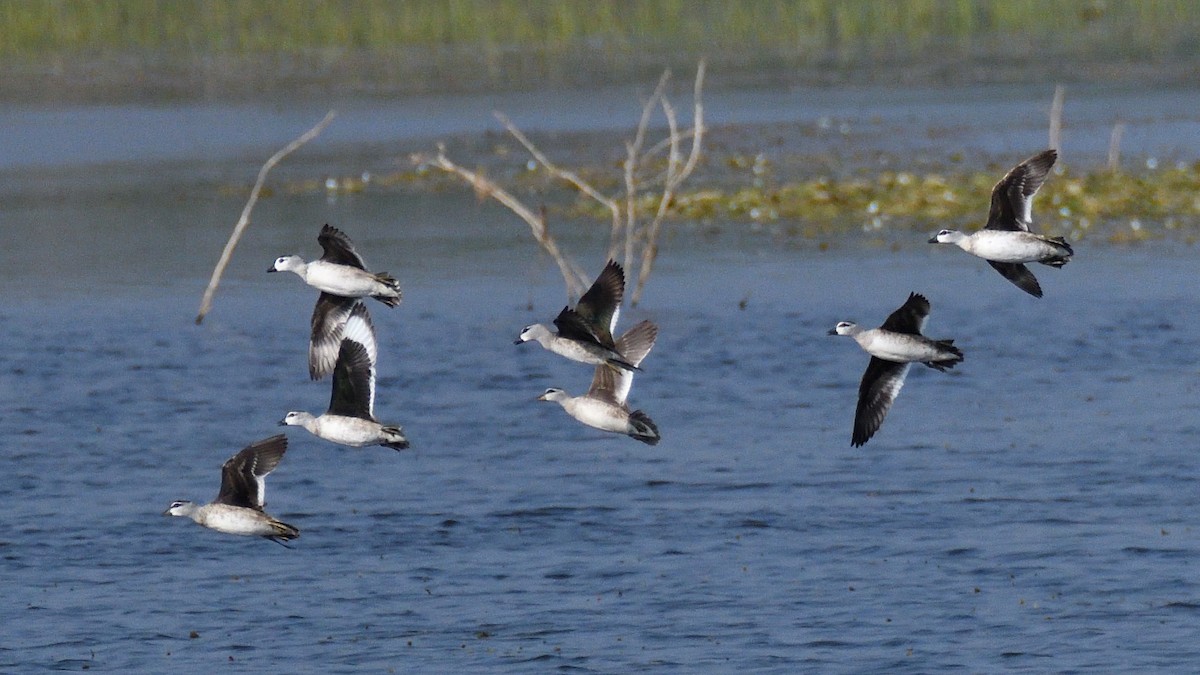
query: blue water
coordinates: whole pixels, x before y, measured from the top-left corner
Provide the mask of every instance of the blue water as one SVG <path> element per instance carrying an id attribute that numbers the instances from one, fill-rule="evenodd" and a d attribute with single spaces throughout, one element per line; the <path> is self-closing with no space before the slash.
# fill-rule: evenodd
<path id="1" fill-rule="evenodd" d="M 413 451 L 337 449 L 292 428 L 290 452 L 268 482 L 268 510 L 303 531 L 292 551 L 261 540 L 230 537 L 158 515 L 173 499 L 215 496 L 221 462 L 244 444 L 277 432 L 276 421 L 289 409 L 323 410 L 329 384 L 306 381 L 305 328 L 313 295 L 294 278 L 234 278 L 203 327 L 191 324 L 202 277 L 48 303 L 6 300 L 1 489 L 6 618 L 0 664 L 6 670 L 200 671 L 226 667 L 245 672 L 311 667 L 324 671 L 732 670 L 841 671 L 1184 669 L 1195 663 L 1200 594 L 1196 581 L 1197 368 L 1200 304 L 1190 292 L 1194 251 L 1082 249 L 1071 266 L 1041 273 L 1048 297 L 1033 301 L 965 255 L 918 246 L 898 253 L 681 251 L 663 263 L 642 306 L 625 317 L 657 320 L 663 333 L 631 395 L 664 431 L 656 448 L 586 429 L 535 397 L 545 386 L 587 387 L 588 371 L 510 339 L 528 322 L 551 315 L 563 301 L 554 273 L 503 275 L 455 268 L 453 279 L 407 257 L 399 240 L 374 254 L 403 276 L 407 301 L 399 308 L 373 307 L 381 342 L 379 416 L 405 425 Z M 915 370 L 880 434 L 861 450 L 848 446 L 854 398 L 866 357 L 852 342 L 823 335 L 838 319 L 882 320 L 911 289 L 926 292 L 935 306 L 928 333 L 957 338 L 968 358 L 952 375 Z M 528 268 L 530 252 L 510 248 L 499 255 Z"/>
<path id="2" fill-rule="evenodd" d="M 535 397 L 548 386 L 586 389 L 590 370 L 512 340 L 524 325 L 552 317 L 564 302 L 561 278 L 504 211 L 459 193 L 272 198 L 261 203 L 204 325 L 192 324 L 203 287 L 244 197 L 180 191 L 18 200 L 0 208 L 1 285 L 0 440 L 0 670 L 135 672 L 855 672 L 1190 672 L 1200 660 L 1197 555 L 1200 323 L 1195 246 L 1167 241 L 1126 248 L 1085 239 L 1065 269 L 1037 268 L 1046 298 L 1026 297 L 980 261 L 900 232 L 898 251 L 849 237 L 828 249 L 762 235 L 670 236 L 641 305 L 623 312 L 624 326 L 646 317 L 660 325 L 660 339 L 635 381 L 630 401 L 654 417 L 665 439 L 655 447 L 588 429 Z M 302 530 L 291 551 L 264 540 L 223 535 L 160 514 L 173 499 L 215 497 L 221 463 L 243 445 L 274 434 L 288 409 L 324 410 L 330 384 L 307 380 L 305 342 L 314 293 L 291 275 L 264 274 L 275 255 L 316 253 L 315 233 L 328 220 L 350 232 L 374 268 L 391 270 L 405 287 L 404 305 L 371 307 L 380 342 L 378 417 L 404 425 L 412 450 L 337 448 L 289 427 L 290 450 L 267 484 L 268 511 Z M 824 335 L 838 321 L 881 322 L 912 290 L 926 293 L 934 307 L 926 333 L 956 339 L 967 360 L 950 374 L 915 369 L 878 435 L 861 449 L 849 445 L 857 385 L 868 358 L 852 341 Z M 584 264 L 598 271 L 601 234 L 567 240 Z"/>

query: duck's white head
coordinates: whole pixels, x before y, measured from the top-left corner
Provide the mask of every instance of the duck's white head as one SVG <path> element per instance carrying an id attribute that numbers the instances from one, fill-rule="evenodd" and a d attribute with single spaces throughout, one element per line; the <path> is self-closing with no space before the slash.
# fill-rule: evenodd
<path id="1" fill-rule="evenodd" d="M 552 387 L 545 390 L 545 392 L 539 396 L 537 400 L 544 401 L 561 402 L 571 398 L 564 390 Z"/>
<path id="2" fill-rule="evenodd" d="M 843 321 L 836 324 L 836 326 L 828 332 L 828 335 L 853 335 L 860 331 L 859 327 L 855 322 Z"/>
<path id="3" fill-rule="evenodd" d="M 279 425 L 296 426 L 307 426 L 312 423 L 315 419 L 313 415 L 307 412 L 299 411 L 293 411 L 287 413 L 283 419 L 279 423 Z"/>
<path id="4" fill-rule="evenodd" d="M 947 229 L 942 229 L 927 242 L 930 243 L 956 244 L 965 239 L 967 235 L 960 231 Z"/>
<path id="5" fill-rule="evenodd" d="M 306 264 L 300 256 L 294 255 L 282 256 L 276 259 L 271 267 L 267 270 L 268 272 L 295 271 L 302 269 Z"/>
<path id="6" fill-rule="evenodd" d="M 518 338 L 514 342 L 514 344 L 521 344 L 528 341 L 536 340 L 541 341 L 550 337 L 553 335 L 547 327 L 541 324 L 534 324 L 528 326 L 523 329 Z"/>
<path id="7" fill-rule="evenodd" d="M 173 516 L 188 517 L 198 508 L 193 502 L 186 500 L 175 500 L 163 514 L 165 516 Z"/>

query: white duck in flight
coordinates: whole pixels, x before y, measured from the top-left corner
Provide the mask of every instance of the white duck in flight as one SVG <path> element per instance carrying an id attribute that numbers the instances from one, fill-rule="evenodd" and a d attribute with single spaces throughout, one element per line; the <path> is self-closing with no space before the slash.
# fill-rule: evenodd
<path id="1" fill-rule="evenodd" d="M 311 379 L 319 379 L 332 372 L 340 348 L 342 328 L 356 300 L 370 296 L 392 308 L 400 303 L 402 295 L 398 282 L 388 274 L 367 272 L 364 262 L 347 235 L 326 223 L 319 234 L 318 241 L 324 251 L 321 259 L 306 263 L 300 256 L 282 256 L 273 263 L 267 272 L 292 271 L 321 292 L 315 305 L 311 321 L 311 334 L 309 350 L 309 371 Z"/>
<path id="2" fill-rule="evenodd" d="M 642 410 L 631 410 L 626 401 L 631 388 L 634 373 L 630 370 L 615 368 L 605 363 L 596 366 L 592 383 L 586 394 L 574 398 L 560 388 L 548 388 L 537 400 L 557 402 L 573 417 L 584 424 L 600 430 L 624 434 L 650 445 L 657 444 L 661 438 L 657 426 Z M 657 327 L 649 321 L 642 321 L 631 328 L 616 341 L 615 346 L 628 360 L 632 366 L 638 366 L 654 345 L 657 335 Z"/>
<path id="3" fill-rule="evenodd" d="M 615 344 L 612 334 L 618 318 L 625 285 L 624 273 L 620 265 L 610 260 L 592 285 L 573 308 L 565 307 L 553 321 L 557 333 L 540 323 L 525 327 L 513 343 L 518 344 L 535 340 L 545 349 L 574 361 L 595 365 L 605 364 L 627 370 L 638 370 L 636 363 Z"/>
<path id="4" fill-rule="evenodd" d="M 953 340 L 927 338 L 921 333 L 930 311 L 930 304 L 924 296 L 911 292 L 906 302 L 889 316 L 879 328 L 865 329 L 852 322 L 839 322 L 828 334 L 850 336 L 872 357 L 861 380 L 852 436 L 852 445 L 857 447 L 866 443 L 880 427 L 900 390 L 908 373 L 911 363 L 918 362 L 943 372 L 963 360 L 963 353 L 953 345 Z"/>
<path id="5" fill-rule="evenodd" d="M 289 412 L 279 424 L 301 426 L 316 436 L 335 443 L 352 447 L 379 445 L 398 450 L 409 448 L 409 443 L 400 427 L 381 424 L 374 415 L 377 349 L 374 330 L 364 304 L 356 301 L 345 324 L 333 373 L 331 400 L 327 411 L 319 416 L 300 411 Z"/>
<path id="6" fill-rule="evenodd" d="M 220 532 L 249 536 L 260 536 L 280 543 L 300 536 L 297 528 L 277 520 L 264 512 L 265 478 L 279 463 L 287 449 L 287 438 L 281 434 L 247 446 L 223 463 L 220 493 L 210 504 L 198 505 L 186 500 L 175 500 L 163 515 L 188 517 L 198 524 Z"/>
<path id="7" fill-rule="evenodd" d="M 1038 281 L 1024 263 L 1036 262 L 1060 268 L 1071 259 L 1074 250 L 1063 237 L 1048 237 L 1030 232 L 1032 200 L 1034 196 L 1046 179 L 1057 158 L 1057 152 L 1050 148 L 1021 162 L 994 186 L 987 223 L 981 230 L 968 234 L 955 230 L 942 229 L 928 243 L 955 244 L 967 252 L 984 259 L 1007 279 L 1027 293 L 1040 298 L 1043 294 Z"/>

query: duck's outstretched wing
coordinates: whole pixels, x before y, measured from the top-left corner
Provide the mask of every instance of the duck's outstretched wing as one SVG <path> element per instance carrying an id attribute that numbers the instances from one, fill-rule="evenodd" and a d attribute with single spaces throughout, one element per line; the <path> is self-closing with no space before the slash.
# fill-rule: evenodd
<path id="1" fill-rule="evenodd" d="M 354 246 L 349 237 L 335 227 L 325 224 L 319 234 L 318 241 L 323 250 L 322 261 L 350 266 L 365 270 L 366 266 L 362 258 L 356 251 Z"/>
<path id="2" fill-rule="evenodd" d="M 985 229 L 1014 231 L 1029 231 L 1032 222 L 1031 211 L 1033 198 L 1046 179 L 1057 158 L 1057 150 L 1049 149 L 1027 159 L 1016 166 L 995 185 L 992 192 L 988 219 Z"/>
<path id="3" fill-rule="evenodd" d="M 624 272 L 620 265 L 614 261 L 610 260 L 589 289 L 580 299 L 575 308 L 575 313 L 585 321 L 593 326 L 593 331 L 602 344 L 611 347 L 613 343 L 612 331 L 615 327 L 623 297 L 625 282 Z"/>
<path id="4" fill-rule="evenodd" d="M 861 381 L 852 437 L 852 446 L 859 447 L 866 443 L 878 430 L 886 417 L 891 406 L 903 385 L 911 364 L 894 362 L 872 357 Z"/>
<path id="5" fill-rule="evenodd" d="M 618 405 L 625 405 L 632 383 L 634 374 L 632 370 L 611 365 L 599 365 L 596 369 L 588 394 L 593 397 L 606 399 Z M 655 344 L 658 330 L 655 324 L 649 321 L 642 321 L 627 330 L 616 342 L 616 350 L 628 359 L 628 364 L 638 367 Z"/>
<path id="6" fill-rule="evenodd" d="M 923 295 L 913 292 L 902 306 L 889 315 L 880 328 L 891 332 L 913 334 L 920 335 L 931 309 L 930 303 Z"/>
<path id="7" fill-rule="evenodd" d="M 1023 263 L 1004 263 L 989 260 L 988 263 L 1008 280 L 1024 291 L 1035 297 L 1041 298 L 1043 293 L 1039 283 L 1033 273 Z"/>
<path id="8" fill-rule="evenodd" d="M 309 348 L 309 370 L 311 379 L 318 380 L 333 372 L 345 325 L 351 314 L 361 302 L 353 298 L 347 298 L 322 292 L 316 302 L 311 319 L 311 334 Z"/>
<path id="9" fill-rule="evenodd" d="M 262 511 L 265 503 L 265 478 L 279 463 L 287 448 L 287 437 L 281 434 L 254 443 L 246 447 L 225 462 L 222 468 L 222 479 L 220 491 L 214 503 L 249 508 Z"/>

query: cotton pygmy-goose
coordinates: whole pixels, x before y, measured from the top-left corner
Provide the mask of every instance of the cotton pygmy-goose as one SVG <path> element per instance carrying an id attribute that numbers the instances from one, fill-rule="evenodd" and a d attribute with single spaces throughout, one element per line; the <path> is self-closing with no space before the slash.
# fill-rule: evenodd
<path id="1" fill-rule="evenodd" d="M 928 243 L 955 244 L 967 252 L 984 259 L 1007 279 L 1027 293 L 1040 298 L 1043 294 L 1037 279 L 1024 263 L 1036 262 L 1060 268 L 1071 259 L 1074 250 L 1063 237 L 1048 237 L 1030 232 L 1032 200 L 1034 196 L 1046 179 L 1057 158 L 1057 151 L 1049 149 L 1029 158 L 1016 166 L 993 187 L 988 220 L 983 229 L 971 234 L 943 228 Z"/>
<path id="2" fill-rule="evenodd" d="M 606 363 L 596 366 L 591 386 L 586 394 L 574 398 L 559 388 L 548 388 L 538 400 L 558 402 L 572 417 L 584 424 L 601 430 L 629 435 L 635 439 L 651 445 L 657 444 L 660 439 L 658 428 L 642 410 L 631 410 L 626 401 L 633 381 L 633 371 L 626 369 L 617 369 Z M 657 327 L 649 321 L 643 321 L 631 328 L 615 342 L 615 346 L 627 359 L 632 366 L 638 366 L 653 346 L 657 336 Z"/>
<path id="3" fill-rule="evenodd" d="M 360 302 L 354 305 L 343 327 L 343 332 L 333 373 L 331 398 L 328 410 L 320 416 L 314 416 L 307 412 L 289 412 L 279 424 L 301 426 L 318 437 L 335 443 L 352 447 L 379 445 L 399 450 L 410 447 L 400 426 L 384 426 L 376 420 L 373 409 L 375 392 L 377 349 L 374 330 L 364 305 Z"/>
<path id="4" fill-rule="evenodd" d="M 866 443 L 880 427 L 907 376 L 911 363 L 918 362 L 943 372 L 963 360 L 963 353 L 948 339 L 936 340 L 925 337 L 921 333 L 930 311 L 930 304 L 924 296 L 911 292 L 906 302 L 889 316 L 879 328 L 865 329 L 852 322 L 840 322 L 828 334 L 850 336 L 872 357 L 861 381 L 852 437 L 852 445 L 857 447 Z"/>
<path id="5" fill-rule="evenodd" d="M 580 299 L 575 308 L 565 307 L 553 321 L 557 333 L 540 323 L 525 327 L 513 343 L 518 344 L 535 340 L 545 349 L 574 361 L 595 365 L 605 364 L 628 370 L 638 370 L 637 364 L 615 345 L 612 334 L 618 318 L 625 285 L 623 268 L 611 259 L 589 289 Z"/>
<path id="6" fill-rule="evenodd" d="M 224 463 L 219 494 L 210 504 L 198 505 L 186 500 L 174 501 L 163 515 L 188 517 L 200 525 L 225 533 L 250 536 L 261 536 L 279 543 L 299 537 L 297 528 L 277 520 L 264 512 L 265 477 L 275 469 L 286 451 L 288 439 L 282 434 L 248 445 Z"/>
<path id="7" fill-rule="evenodd" d="M 307 263 L 297 255 L 279 257 L 267 272 L 292 271 L 321 292 L 315 305 L 311 321 L 312 328 L 309 351 L 309 368 L 311 379 L 319 379 L 332 372 L 340 347 L 342 327 L 348 317 L 356 299 L 370 296 L 391 307 L 399 305 L 402 295 L 397 281 L 386 273 L 373 273 L 366 271 L 365 263 L 348 237 L 338 229 L 326 224 L 317 238 L 324 252 L 320 259 Z"/>

